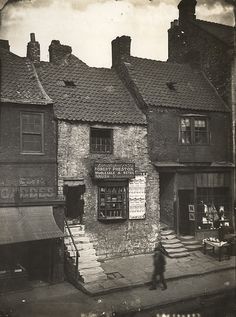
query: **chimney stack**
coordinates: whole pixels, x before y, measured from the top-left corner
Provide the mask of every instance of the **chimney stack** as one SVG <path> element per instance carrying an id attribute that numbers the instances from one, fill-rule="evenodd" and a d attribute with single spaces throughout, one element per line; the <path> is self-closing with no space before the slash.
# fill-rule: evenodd
<path id="1" fill-rule="evenodd" d="M 181 0 L 178 6 L 179 12 L 179 20 L 180 24 L 181 24 L 187 21 L 192 21 L 196 20 L 195 9 L 196 9 L 197 1 L 195 0 Z"/>
<path id="2" fill-rule="evenodd" d="M 0 48 L 5 49 L 5 50 L 10 51 L 9 41 L 7 40 L 0 39 Z"/>
<path id="3" fill-rule="evenodd" d="M 120 36 L 122 37 L 118 37 L 112 41 L 112 66 L 116 66 L 122 61 L 129 61 L 130 55 L 131 38 L 128 36 Z"/>
<path id="4" fill-rule="evenodd" d="M 40 44 L 35 39 L 35 35 L 34 33 L 30 33 L 30 41 L 27 46 L 27 57 L 34 63 L 39 63 L 40 61 Z"/>
<path id="5" fill-rule="evenodd" d="M 50 45 L 49 48 L 49 62 L 56 64 L 63 64 L 67 58 L 72 52 L 72 48 L 70 46 L 66 45 L 62 45 L 59 40 L 53 40 Z"/>

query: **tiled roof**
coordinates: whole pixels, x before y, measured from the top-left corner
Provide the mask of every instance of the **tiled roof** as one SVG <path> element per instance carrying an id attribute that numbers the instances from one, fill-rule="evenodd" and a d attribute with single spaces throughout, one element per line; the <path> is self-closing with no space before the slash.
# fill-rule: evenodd
<path id="1" fill-rule="evenodd" d="M 1 82 L 0 83 L 0 87 L 1 101 L 4 102 L 22 103 L 31 104 L 47 104 L 52 102 L 43 89 L 38 79 L 37 74 L 33 65 L 27 58 L 23 58 L 16 55 L 12 53 L 5 49 L 0 49 L 0 60 L 1 64 L 0 75 Z"/>
<path id="2" fill-rule="evenodd" d="M 145 103 L 149 105 L 166 107 L 169 108 L 176 108 L 213 111 L 228 111 L 225 105 L 209 82 L 201 72 L 194 71 L 189 65 L 158 61 L 134 57 L 130 57 L 130 63 L 125 63 L 132 80 L 134 81 Z"/>
<path id="3" fill-rule="evenodd" d="M 93 68 L 88 66 L 71 54 L 68 59 L 61 66 L 46 62 L 41 62 L 37 69 L 41 81 L 47 93 L 53 99 L 54 103 L 55 114 L 58 119 L 83 121 L 88 122 L 119 123 L 124 124 L 146 124 L 146 120 L 144 115 L 138 108 L 131 96 L 118 77 L 114 70 L 102 68 Z M 69 82 L 69 86 L 65 87 L 65 81 Z"/>
<path id="4" fill-rule="evenodd" d="M 219 39 L 226 44 L 230 46 L 233 45 L 234 41 L 234 28 L 230 26 L 225 25 L 201 20 L 197 20 L 193 23 L 202 29 L 209 33 L 215 37 Z"/>

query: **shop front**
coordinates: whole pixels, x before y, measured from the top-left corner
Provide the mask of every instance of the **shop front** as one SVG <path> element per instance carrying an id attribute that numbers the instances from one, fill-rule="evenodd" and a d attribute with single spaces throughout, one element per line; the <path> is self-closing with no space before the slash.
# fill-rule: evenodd
<path id="1" fill-rule="evenodd" d="M 231 184 L 231 174 L 229 171 L 215 172 L 199 172 L 195 173 L 182 171 L 184 172 L 170 173 L 161 173 L 161 217 L 164 222 L 169 221 L 170 226 L 175 229 L 176 233 L 183 235 L 188 235 L 195 236 L 198 241 L 210 236 L 218 237 L 219 228 L 223 226 L 230 227 L 232 226 L 232 207 Z"/>
<path id="2" fill-rule="evenodd" d="M 0 250 L 1 254 L 0 261 L 0 271 L 1 291 L 4 291 L 23 287 L 30 281 L 35 280 L 49 282 L 55 282 L 63 279 L 63 264 L 63 253 L 62 249 L 63 243 L 62 239 L 64 235 L 55 220 L 52 206 L 22 206 L 20 207 L 0 207 L 0 214 L 1 219 L 0 230 Z"/>

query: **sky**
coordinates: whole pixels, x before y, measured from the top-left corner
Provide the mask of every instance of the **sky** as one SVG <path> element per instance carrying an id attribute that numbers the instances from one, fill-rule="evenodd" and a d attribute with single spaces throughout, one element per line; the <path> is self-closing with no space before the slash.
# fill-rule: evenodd
<path id="1" fill-rule="evenodd" d="M 9 40 L 12 53 L 22 56 L 26 56 L 26 47 L 29 40 L 30 33 L 34 32 L 41 47 L 41 60 L 48 60 L 48 47 L 53 39 L 57 39 L 63 44 L 72 46 L 73 53 L 90 66 L 101 67 L 111 67 L 111 41 L 118 36 L 124 35 L 128 35 L 132 38 L 131 49 L 131 55 L 158 60 L 166 60 L 168 52 L 168 44 L 167 31 L 170 26 L 171 21 L 178 18 L 178 11 L 177 6 L 180 0 L 58 0 L 22 0 L 6 5 L 2 10 L 2 23 L 0 31 L 0 38 Z M 196 12 L 197 18 L 210 21 L 231 25 L 233 25 L 233 15 L 231 6 L 226 6 L 224 0 L 198 0 L 198 3 Z M 0 9 L 6 2 L 6 0 L 0 0 Z"/>

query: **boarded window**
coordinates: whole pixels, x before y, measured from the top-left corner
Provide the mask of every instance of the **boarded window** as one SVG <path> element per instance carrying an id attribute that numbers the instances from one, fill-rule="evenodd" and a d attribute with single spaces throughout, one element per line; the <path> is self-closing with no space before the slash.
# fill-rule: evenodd
<path id="1" fill-rule="evenodd" d="M 42 153 L 43 151 L 43 114 L 41 113 L 23 112 L 25 113 L 21 113 L 21 151 L 24 153 Z"/>

